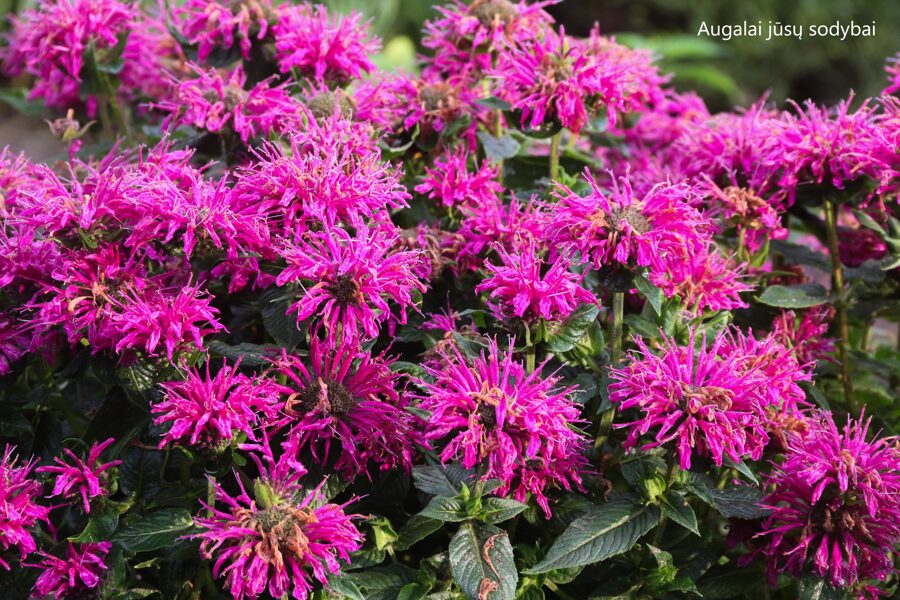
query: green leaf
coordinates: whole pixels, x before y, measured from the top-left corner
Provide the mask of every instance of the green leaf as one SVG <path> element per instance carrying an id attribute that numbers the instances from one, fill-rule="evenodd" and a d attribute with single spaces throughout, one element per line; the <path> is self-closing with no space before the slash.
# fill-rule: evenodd
<path id="1" fill-rule="evenodd" d="M 92 512 L 85 527 L 78 535 L 69 538 L 70 541 L 81 543 L 96 542 L 107 540 L 112 536 L 118 524 L 119 518 L 119 511 L 115 506 L 109 505 L 102 511 L 95 508 Z"/>
<path id="2" fill-rule="evenodd" d="M 789 262 L 797 264 L 812 266 L 818 269 L 829 273 L 831 269 L 831 263 L 828 257 L 824 253 L 814 250 L 807 246 L 797 244 L 783 240 L 771 240 L 770 245 L 771 250 L 775 251 L 785 257 Z"/>
<path id="3" fill-rule="evenodd" d="M 580 341 L 599 314 L 599 307 L 593 304 L 584 303 L 577 309 L 562 323 L 553 331 L 548 331 L 547 343 L 549 350 L 555 353 L 560 353 L 569 351 Z"/>
<path id="4" fill-rule="evenodd" d="M 34 117 L 42 117 L 47 113 L 47 109 L 43 100 L 32 100 L 28 99 L 28 90 L 21 88 L 13 89 L 0 89 L 0 102 L 6 103 L 17 112 L 25 116 Z"/>
<path id="5" fill-rule="evenodd" d="M 416 581 L 416 572 L 409 568 L 401 565 L 394 565 L 386 567 L 378 567 L 352 572 L 345 577 L 352 581 L 357 587 L 363 591 L 366 600 L 396 600 L 401 590 L 408 584 Z"/>
<path id="6" fill-rule="evenodd" d="M 479 99 L 474 102 L 475 104 L 498 110 L 507 111 L 511 110 L 512 108 L 511 104 L 497 97 L 488 97 Z"/>
<path id="7" fill-rule="evenodd" d="M 260 298 L 260 313 L 266 330 L 278 344 L 288 349 L 292 349 L 302 342 L 305 336 L 304 332 L 299 329 L 296 319 L 287 312 L 292 303 L 282 290 L 275 288 L 265 291 Z"/>
<path id="8" fill-rule="evenodd" d="M 423 583 L 415 582 L 408 584 L 401 589 L 397 597 L 397 600 L 420 600 L 426 597 L 431 587 Z"/>
<path id="9" fill-rule="evenodd" d="M 449 559 L 452 575 L 468 597 L 474 600 L 513 600 L 518 580 L 518 575 L 514 562 L 512 547 L 506 532 L 491 525 L 468 521 L 462 525 L 450 542 L 449 551 Z"/>
<path id="10" fill-rule="evenodd" d="M 141 552 L 155 550 L 174 545 L 180 537 L 188 533 L 193 524 L 192 517 L 187 510 L 180 508 L 170 508 L 156 511 L 119 529 L 112 537 L 112 541 L 118 544 L 127 551 L 134 552 Z"/>
<path id="11" fill-rule="evenodd" d="M 758 297 L 758 301 L 766 305 L 790 309 L 799 308 L 806 308 L 820 305 L 831 301 L 832 297 L 828 294 L 823 286 L 816 284 L 801 284 L 788 286 L 780 285 L 774 285 L 769 287 Z"/>
<path id="12" fill-rule="evenodd" d="M 352 578 L 343 574 L 342 576 L 332 576 L 328 581 L 328 591 L 340 594 L 345 598 L 351 600 L 366 600 L 366 596 L 364 596 Z"/>
<path id="13" fill-rule="evenodd" d="M 617 498 L 603 506 L 597 507 L 572 523 L 555 542 L 542 561 L 527 571 L 528 574 L 539 574 L 562 568 L 592 564 L 627 551 L 632 548 L 639 538 L 652 529 L 658 522 L 660 513 L 658 508 L 652 505 L 644 506 L 637 505 L 633 499 Z"/>
<path id="14" fill-rule="evenodd" d="M 669 491 L 660 497 L 660 508 L 665 516 L 674 522 L 689 530 L 696 535 L 700 536 L 696 514 L 691 506 L 683 496 L 675 492 Z"/>
<path id="15" fill-rule="evenodd" d="M 709 599 L 720 599 L 742 597 L 761 597 L 761 594 L 756 593 L 762 585 L 766 585 L 764 576 L 757 571 L 747 568 L 736 568 L 731 565 L 715 566 L 699 581 L 698 588 L 703 597 Z"/>
<path id="16" fill-rule="evenodd" d="M 460 484 L 464 482 L 468 484 L 473 483 L 476 477 L 473 472 L 455 464 L 448 465 L 422 465 L 413 467 L 412 473 L 415 487 L 420 491 L 432 495 L 453 497 L 459 494 L 461 488 Z"/>
<path id="17" fill-rule="evenodd" d="M 798 587 L 798 600 L 843 600 L 846 596 L 846 591 L 834 588 L 823 579 L 818 577 L 807 576 L 800 581 Z"/>
<path id="18" fill-rule="evenodd" d="M 211 354 L 229 359 L 232 362 L 241 359 L 243 365 L 247 367 L 266 367 L 271 365 L 271 361 L 278 358 L 282 349 L 278 347 L 270 344 L 262 345 L 247 343 L 243 343 L 233 346 L 217 340 L 214 340 L 207 344 L 207 348 Z"/>
<path id="19" fill-rule="evenodd" d="M 869 215 L 866 213 L 854 208 L 853 213 L 861 225 L 878 233 L 884 237 L 887 233 L 884 228 Z"/>
<path id="20" fill-rule="evenodd" d="M 714 488 L 705 490 L 705 493 L 697 493 L 699 497 L 712 506 L 726 518 L 737 518 L 750 520 L 760 518 L 769 514 L 769 510 L 759 505 L 762 495 L 758 488 L 750 486 L 729 486 L 720 490 Z"/>
<path id="21" fill-rule="evenodd" d="M 481 131 L 476 134 L 481 142 L 487 157 L 491 162 L 498 162 L 516 156 L 520 148 L 520 144 L 511 135 L 507 134 L 498 138 L 485 131 Z"/>
<path id="22" fill-rule="evenodd" d="M 493 497 L 489 497 L 484 499 L 482 506 L 485 521 L 492 524 L 505 521 L 514 517 L 526 509 L 527 505 L 521 502 L 511 499 Z"/>
<path id="23" fill-rule="evenodd" d="M 415 514 L 408 520 L 398 532 L 398 538 L 393 547 L 398 550 L 405 550 L 432 534 L 443 526 L 443 521 L 423 516 L 420 514 Z"/>
<path id="24" fill-rule="evenodd" d="M 635 276 L 633 282 L 636 288 L 645 298 L 654 310 L 657 316 L 661 315 L 662 309 L 663 294 L 662 290 L 651 282 L 650 282 L 646 272 Z"/>
<path id="25" fill-rule="evenodd" d="M 466 506 L 464 502 L 460 499 L 455 497 L 435 496 L 423 510 L 418 513 L 421 516 L 445 522 L 458 522 L 463 520 L 467 517 Z"/>

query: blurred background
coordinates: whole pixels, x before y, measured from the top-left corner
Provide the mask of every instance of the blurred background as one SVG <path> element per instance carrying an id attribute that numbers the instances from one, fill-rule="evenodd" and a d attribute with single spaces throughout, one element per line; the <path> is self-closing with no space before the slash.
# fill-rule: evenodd
<path id="1" fill-rule="evenodd" d="M 771 99 L 782 107 L 786 98 L 812 99 L 820 103 L 833 103 L 845 97 L 852 88 L 861 97 L 878 94 L 885 85 L 884 61 L 900 51 L 900 11 L 893 0 L 854 1 L 850 0 L 746 0 L 740 3 L 729 0 L 566 0 L 548 9 L 569 34 L 587 36 L 594 22 L 599 22 L 602 33 L 615 35 L 620 42 L 656 51 L 662 70 L 673 74 L 675 88 L 698 90 L 712 111 L 726 110 L 751 103 L 769 90 Z M 336 11 L 361 11 L 372 20 L 374 30 L 384 39 L 384 49 L 376 60 L 381 68 L 414 70 L 422 22 L 434 15 L 434 0 L 319 0 Z M 876 37 L 841 40 L 828 38 L 766 40 L 753 38 L 735 38 L 727 42 L 696 37 L 698 27 L 703 20 L 712 25 L 775 20 L 801 26 L 841 23 L 876 24 Z M 9 104 L 17 99 L 0 76 L 0 143 L 39 157 L 47 145 L 56 146 L 39 118 L 24 119 Z M 0 14 L 10 15 L 35 0 L 0 0 Z M 8 29 L 8 19 L 0 20 L 0 28 Z M 150 5 L 158 0 L 143 0 Z"/>

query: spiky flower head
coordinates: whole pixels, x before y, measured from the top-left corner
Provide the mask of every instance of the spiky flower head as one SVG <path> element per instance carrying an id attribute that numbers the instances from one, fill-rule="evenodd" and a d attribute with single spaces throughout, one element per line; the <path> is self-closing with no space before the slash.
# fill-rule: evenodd
<path id="1" fill-rule="evenodd" d="M 39 564 L 28 565 L 41 569 L 33 589 L 33 598 L 41 598 L 52 597 L 59 600 L 91 597 L 91 590 L 96 590 L 101 584 L 104 573 L 108 568 L 105 558 L 113 545 L 109 541 L 79 544 L 68 542 L 64 559 L 44 552 L 40 553 L 42 559 Z"/>
<path id="2" fill-rule="evenodd" d="M 42 492 L 42 485 L 29 477 L 34 465 L 32 460 L 17 464 L 17 457 L 13 456 L 14 447 L 6 445 L 0 460 L 0 545 L 4 552 L 12 549 L 18 551 L 22 558 L 35 551 L 38 547 L 32 530 L 40 522 L 48 523 L 49 508 L 36 503 Z M 0 566 L 10 571 L 9 563 L 0 556 Z"/>
<path id="3" fill-rule="evenodd" d="M 84 460 L 67 448 L 62 449 L 69 460 L 64 460 L 59 457 L 53 458 L 56 464 L 39 467 L 36 472 L 54 474 L 54 485 L 50 497 L 60 497 L 68 500 L 80 498 L 85 512 L 90 513 L 93 502 L 108 495 L 109 491 L 107 487 L 110 475 L 110 471 L 123 462 L 119 460 L 103 463 L 100 456 L 107 448 L 115 443 L 115 438 L 110 438 L 103 442 L 92 444 Z"/>

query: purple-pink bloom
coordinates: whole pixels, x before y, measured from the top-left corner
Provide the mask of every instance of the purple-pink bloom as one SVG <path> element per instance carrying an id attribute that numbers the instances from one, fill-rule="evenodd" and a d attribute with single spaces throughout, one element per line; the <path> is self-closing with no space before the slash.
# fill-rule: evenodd
<path id="1" fill-rule="evenodd" d="M 81 498 L 85 513 L 91 513 L 91 503 L 96 499 L 105 497 L 108 493 L 106 486 L 109 478 L 108 471 L 121 464 L 120 460 L 103 463 L 101 459 L 101 455 L 105 449 L 115 443 L 115 438 L 110 438 L 103 442 L 92 444 L 85 459 L 80 458 L 68 448 L 62 449 L 68 458 L 68 462 L 58 457 L 54 458 L 55 465 L 42 466 L 36 470 L 40 473 L 49 473 L 55 476 L 53 489 L 49 497 L 59 497 L 69 500 L 77 497 Z"/>
<path id="2" fill-rule="evenodd" d="M 418 382 L 423 390 L 419 407 L 431 413 L 426 426 L 426 439 L 438 444 L 440 460 L 444 463 L 457 460 L 466 468 L 482 467 L 485 479 L 500 479 L 502 484 L 495 493 L 502 496 L 511 493 L 518 501 L 525 501 L 530 492 L 549 518 L 550 512 L 548 488 L 580 488 L 583 474 L 590 469 L 584 454 L 588 440 L 575 428 L 580 424 L 579 409 L 570 396 L 575 388 L 558 388 L 559 379 L 555 376 L 543 377 L 540 368 L 529 374 L 512 356 L 512 341 L 506 354 L 501 353 L 495 340 L 490 340 L 488 349 L 478 357 L 467 359 L 455 345 L 438 349 L 442 360 L 439 368 L 424 366 L 429 378 Z"/>
<path id="3" fill-rule="evenodd" d="M 390 369 L 392 360 L 363 351 L 352 341 L 335 346 L 312 335 L 308 362 L 288 353 L 275 363 L 274 374 L 286 378 L 287 385 L 281 387 L 288 396 L 285 410 L 290 427 L 289 436 L 294 436 L 300 449 L 308 452 L 317 463 L 325 465 L 334 460 L 333 468 L 349 481 L 361 473 L 371 477 L 373 469 L 388 471 L 397 468 L 410 471 L 417 444 L 424 443 L 416 428 L 417 419 L 406 410 L 406 403 L 397 392 L 399 375 Z"/>
<path id="4" fill-rule="evenodd" d="M 49 508 L 39 505 L 36 500 L 42 493 L 42 485 L 29 477 L 34 465 L 33 459 L 18 465 L 17 458 L 13 456 L 14 447 L 7 445 L 4 449 L 0 467 L 0 546 L 5 551 L 12 549 L 17 550 L 23 558 L 38 548 L 31 529 L 41 521 L 48 523 Z M 11 566 L 0 557 L 0 566 L 9 571 Z"/>
<path id="5" fill-rule="evenodd" d="M 433 167 L 426 167 L 422 182 L 415 187 L 415 191 L 438 201 L 444 206 L 450 207 L 464 205 L 482 206 L 490 203 L 503 193 L 503 187 L 498 181 L 498 169 L 490 164 L 483 164 L 470 172 L 468 165 L 469 154 L 463 145 L 456 148 L 448 150 L 435 159 Z"/>
<path id="6" fill-rule="evenodd" d="M 741 271 L 720 255 L 715 244 L 711 242 L 708 247 L 691 252 L 687 246 L 669 254 L 649 272 L 651 282 L 660 287 L 667 298 L 679 297 L 683 305 L 693 312 L 699 314 L 706 310 L 712 311 L 729 310 L 746 307 L 747 303 L 741 299 L 740 294 L 752 290 L 754 287 L 744 282 Z"/>
<path id="7" fill-rule="evenodd" d="M 814 364 L 819 360 L 827 358 L 829 354 L 834 353 L 834 340 L 826 336 L 830 325 L 833 321 L 835 313 L 834 307 L 830 305 L 820 305 L 804 312 L 798 323 L 796 311 L 782 311 L 773 322 L 772 331 L 774 337 L 793 352 L 800 364 Z"/>
<path id="8" fill-rule="evenodd" d="M 823 413 L 811 421 L 812 428 L 805 436 L 790 436 L 783 460 L 777 464 L 767 482 L 767 488 L 772 490 L 762 503 L 772 511 L 758 536 L 763 544 L 762 553 L 766 557 L 772 583 L 778 572 L 788 572 L 797 576 L 809 571 L 839 588 L 850 587 L 868 580 L 883 580 L 894 571 L 895 546 L 900 540 L 900 454 L 896 437 L 867 440 L 871 419 L 855 421 L 848 418 L 843 430 L 837 427 L 830 413 Z"/>
<path id="9" fill-rule="evenodd" d="M 249 495 L 241 478 L 234 475 L 240 493 L 231 496 L 219 483 L 214 483 L 215 501 L 214 506 L 204 505 L 208 513 L 196 516 L 194 522 L 202 530 L 192 537 L 200 540 L 200 550 L 203 558 L 214 561 L 213 573 L 216 578 L 224 576 L 226 587 L 235 600 L 253 599 L 267 592 L 274 598 L 286 597 L 289 592 L 293 598 L 305 600 L 313 589 L 314 580 L 326 588 L 329 575 L 340 572 L 341 562 L 350 563 L 350 554 L 361 548 L 363 536 L 352 522 L 356 515 L 345 515 L 344 506 L 323 502 L 320 498 L 321 485 L 308 494 L 297 480 L 306 471 L 295 459 L 296 444 L 288 440 L 280 457 L 274 461 L 267 441 L 262 457 L 250 454 L 261 471 L 254 483 L 254 498 Z"/>
<path id="10" fill-rule="evenodd" d="M 0 377 L 10 372 L 13 364 L 25 355 L 30 347 L 31 337 L 25 330 L 23 324 L 19 322 L 8 314 L 0 312 Z"/>
<path id="11" fill-rule="evenodd" d="M 109 542 L 104 542 L 77 544 L 68 541 L 65 559 L 43 552 L 40 553 L 42 559 L 39 564 L 28 565 L 42 570 L 35 583 L 32 594 L 32 598 L 45 598 L 49 596 L 59 599 L 90 597 L 90 591 L 100 587 L 104 573 L 108 569 L 105 558 L 113 545 Z"/>
<path id="12" fill-rule="evenodd" d="M 233 130 L 245 144 L 253 137 L 274 133 L 286 133 L 301 125 L 301 105 L 286 89 L 286 84 L 276 84 L 273 78 L 261 81 L 248 90 L 244 88 L 247 78 L 242 66 L 238 65 L 227 77 L 215 69 L 206 70 L 195 65 L 190 65 L 196 77 L 174 82 L 170 96 L 151 106 L 167 115 L 162 127 L 170 131 L 182 125 L 214 133 Z"/>
<path id="13" fill-rule="evenodd" d="M 325 325 L 330 339 L 371 339 L 377 337 L 380 323 L 406 323 L 406 310 L 415 307 L 414 292 L 426 290 L 424 284 L 415 277 L 414 270 L 420 258 L 417 251 L 389 251 L 394 245 L 397 236 L 380 230 L 371 230 L 360 226 L 353 236 L 343 228 L 329 226 L 319 232 L 310 232 L 297 244 L 289 243 L 282 253 L 288 265 L 277 278 L 277 285 L 283 286 L 289 283 L 298 283 L 303 291 L 302 296 L 290 307 L 289 312 L 296 313 L 297 322 L 313 317 Z M 393 302 L 399 309 L 399 316 L 388 303 Z"/>
<path id="14" fill-rule="evenodd" d="M 231 50 L 237 42 L 240 55 L 245 59 L 249 59 L 254 41 L 262 42 L 269 35 L 272 21 L 276 20 L 276 13 L 269 0 L 240 0 L 224 4 L 217 0 L 187 0 L 184 5 L 174 9 L 173 13 L 177 20 L 180 32 L 188 42 L 198 47 L 198 59 L 203 62 L 214 52 L 220 50 Z"/>
<path id="15" fill-rule="evenodd" d="M 641 338 L 634 339 L 639 351 L 631 353 L 630 360 L 625 366 L 611 370 L 610 400 L 622 412 L 637 409 L 637 420 L 615 425 L 628 430 L 625 448 L 636 447 L 643 436 L 651 433 L 654 439 L 642 445 L 642 450 L 672 443 L 682 469 L 689 469 L 695 456 L 711 457 L 717 466 L 721 466 L 725 456 L 738 463 L 746 457 L 759 459 L 768 440 L 765 429 L 765 415 L 760 396 L 764 380 L 756 370 L 742 370 L 743 356 L 738 353 L 726 354 L 727 338 L 723 335 L 710 344 L 704 339 L 695 352 L 695 334 L 692 330 L 688 346 L 679 346 L 673 339 L 665 338 L 655 354 Z"/>
<path id="16" fill-rule="evenodd" d="M 488 306 L 501 319 L 519 318 L 531 323 L 541 319 L 552 322 L 563 321 L 584 303 L 598 305 L 598 301 L 592 293 L 581 285 L 582 277 L 570 271 L 571 261 L 566 255 L 560 255 L 552 260 L 541 258 L 539 249 L 531 243 L 522 249 L 509 253 L 501 245 L 494 248 L 501 262 L 498 266 L 487 260 L 484 266 L 489 275 L 476 288 L 476 293 L 488 291 Z"/>
<path id="17" fill-rule="evenodd" d="M 305 3 L 297 5 L 285 5 L 281 7 L 278 20 L 273 29 L 276 53 L 275 58 L 282 73 L 297 72 L 300 76 L 312 78 L 319 82 L 341 84 L 372 72 L 375 68 L 371 58 L 381 47 L 380 41 L 369 34 L 368 23 L 363 23 L 361 14 L 354 12 L 349 15 L 331 14 L 325 6 Z"/>
<path id="18" fill-rule="evenodd" d="M 267 379 L 249 377 L 239 372 L 240 360 L 231 366 L 224 361 L 213 378 L 210 373 L 210 365 L 207 361 L 205 376 L 197 369 L 188 370 L 185 380 L 165 382 L 161 386 L 165 394 L 163 400 L 151 406 L 151 412 L 157 416 L 153 422 L 157 425 L 171 423 L 171 427 L 160 441 L 159 447 L 177 443 L 195 445 L 215 450 L 221 449 L 230 443 L 241 432 L 250 440 L 256 440 L 255 429 L 262 424 L 273 422 L 278 416 L 282 405 L 279 388 Z"/>
<path id="19" fill-rule="evenodd" d="M 514 194 L 510 194 L 508 205 L 498 196 L 486 198 L 482 204 L 461 205 L 461 212 L 463 216 L 459 231 L 462 238 L 457 260 L 461 269 L 477 270 L 483 263 L 484 254 L 496 244 L 501 246 L 510 252 L 520 251 L 540 241 L 545 225 L 545 214 L 541 212 L 540 207 L 533 197 L 524 202 L 518 199 Z"/>

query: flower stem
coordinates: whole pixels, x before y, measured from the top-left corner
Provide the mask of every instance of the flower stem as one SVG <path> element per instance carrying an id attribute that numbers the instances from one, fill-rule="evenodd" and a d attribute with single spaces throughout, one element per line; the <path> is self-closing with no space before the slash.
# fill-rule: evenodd
<path id="1" fill-rule="evenodd" d="M 561 137 L 561 131 L 555 134 L 551 137 L 550 160 L 550 178 L 554 181 L 558 179 L 559 171 L 559 152 Z"/>
<path id="2" fill-rule="evenodd" d="M 526 358 L 526 367 L 527 373 L 533 373 L 535 369 L 535 355 L 536 351 L 535 344 L 532 343 L 532 339 L 530 325 L 526 323 L 525 328 Z"/>
<path id="3" fill-rule="evenodd" d="M 623 324 L 624 300 L 624 292 L 614 292 L 613 296 L 612 315 L 612 322 L 610 332 L 610 362 L 614 365 L 620 361 L 622 350 Z"/>
<path id="4" fill-rule="evenodd" d="M 824 207 L 829 249 L 832 263 L 832 292 L 838 294 L 835 303 L 838 319 L 838 335 L 837 344 L 841 370 L 841 379 L 848 409 L 853 416 L 859 416 L 859 409 L 853 395 L 849 364 L 848 352 L 849 330 L 847 310 L 844 293 L 843 271 L 839 251 L 839 247 L 835 208 L 831 200 L 825 200 Z"/>
<path id="5" fill-rule="evenodd" d="M 566 592 L 558 588 L 556 584 L 550 581 L 545 581 L 544 585 L 549 589 L 559 598 L 563 600 L 575 600 L 575 598 Z"/>
<path id="6" fill-rule="evenodd" d="M 653 546 L 659 547 L 661 542 L 667 525 L 667 518 L 664 513 L 661 512 L 659 521 L 655 533 L 654 532 Z M 669 458 L 669 461 L 665 478 L 666 486 L 666 490 L 670 487 L 674 479 L 676 471 L 676 459 L 673 453 Z"/>

